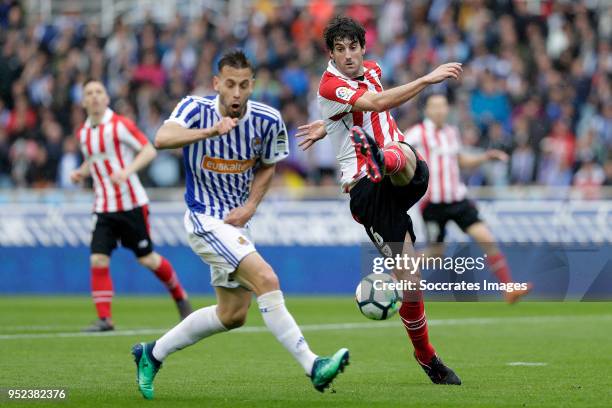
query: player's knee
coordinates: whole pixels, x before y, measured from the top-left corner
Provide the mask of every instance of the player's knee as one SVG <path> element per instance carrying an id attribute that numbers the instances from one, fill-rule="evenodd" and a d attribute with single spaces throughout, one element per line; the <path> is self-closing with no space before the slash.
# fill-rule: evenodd
<path id="1" fill-rule="evenodd" d="M 219 319 L 224 326 L 229 330 L 235 329 L 243 326 L 246 322 L 247 317 L 248 307 L 245 308 L 241 307 L 240 308 L 228 309 L 219 309 L 218 312 Z"/>
<path id="2" fill-rule="evenodd" d="M 256 285 L 256 294 L 266 293 L 270 291 L 278 290 L 280 287 L 279 279 L 270 265 L 266 264 L 259 272 L 255 283 Z"/>
<path id="3" fill-rule="evenodd" d="M 159 257 L 160 256 L 153 252 L 149 254 L 138 258 L 137 261 L 138 259 L 139 264 L 151 270 L 156 270 L 159 266 L 160 261 Z"/>
<path id="4" fill-rule="evenodd" d="M 92 267 L 100 268 L 103 267 L 108 267 L 110 262 L 110 260 L 108 256 L 103 254 L 92 254 L 90 257 L 90 263 Z"/>

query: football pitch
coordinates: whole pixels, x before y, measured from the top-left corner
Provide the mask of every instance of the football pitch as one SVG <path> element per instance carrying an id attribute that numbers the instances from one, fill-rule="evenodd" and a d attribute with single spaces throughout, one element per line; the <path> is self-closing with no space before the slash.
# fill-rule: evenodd
<path id="1" fill-rule="evenodd" d="M 470 303 L 430 302 L 426 304 L 432 341 L 441 357 L 462 378 L 463 386 L 434 386 L 414 361 L 408 339 L 397 317 L 385 322 L 368 321 L 360 315 L 351 297 L 298 297 L 287 295 L 287 303 L 314 351 L 320 354 L 330 354 L 343 345 L 351 350 L 351 365 L 334 383 L 335 392 L 317 393 L 298 365 L 264 327 L 256 307 L 252 307 L 246 327 L 237 331 L 214 336 L 169 357 L 157 377 L 155 401 L 144 401 L 138 392 L 130 349 L 135 342 L 156 339 L 177 321 L 173 303 L 166 297 L 116 297 L 113 307 L 117 331 L 106 335 L 80 334 L 79 329 L 94 318 L 93 305 L 88 297 L 19 297 L 5 296 L 0 299 L 0 382 L 2 406 L 61 406 L 92 407 L 107 406 L 238 407 L 346 406 L 354 407 L 395 406 L 418 407 L 515 407 L 610 406 L 612 399 L 612 307 L 611 303 L 523 303 L 511 307 L 502 303 Z M 6 397 L 7 388 L 67 388 L 67 401 L 9 401 Z M 193 297 L 194 307 L 202 307 L 211 303 L 211 298 Z"/>

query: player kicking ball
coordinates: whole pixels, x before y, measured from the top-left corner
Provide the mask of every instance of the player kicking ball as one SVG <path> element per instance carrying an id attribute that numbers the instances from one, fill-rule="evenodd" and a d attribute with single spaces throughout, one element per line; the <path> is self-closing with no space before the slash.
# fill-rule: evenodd
<path id="1" fill-rule="evenodd" d="M 349 362 L 349 351 L 343 347 L 330 357 L 319 357 L 311 351 L 300 329 L 286 307 L 277 276 L 271 267 L 256 250 L 250 234 L 249 221 L 269 188 L 275 171 L 275 163 L 287 157 L 289 152 L 286 128 L 279 112 L 270 106 L 249 100 L 254 84 L 253 69 L 242 51 L 234 51 L 223 55 L 218 64 L 218 75 L 214 77 L 215 96 L 206 97 L 188 96 L 181 101 L 156 135 L 156 147 L 165 149 L 182 147 L 186 171 L 186 189 L 185 198 L 187 206 L 184 222 L 191 248 L 210 268 L 212 285 L 215 289 L 217 304 L 197 310 L 155 342 L 136 344 L 132 350 L 137 367 L 138 388 L 145 399 L 152 399 L 154 394 L 154 378 L 167 356 L 214 334 L 244 326 L 253 293 L 266 326 L 302 367 L 317 390 L 323 392 Z"/>
<path id="2" fill-rule="evenodd" d="M 490 269 L 500 282 L 507 284 L 512 283 L 511 273 L 504 256 L 496 243 L 493 235 L 487 226 L 480 218 L 475 204 L 467 198 L 467 189 L 460 177 L 460 167 L 473 168 L 491 160 L 507 161 L 508 157 L 503 151 L 492 149 L 480 154 L 470 154 L 461 152 L 461 139 L 457 128 L 446 123 L 449 110 L 447 96 L 433 93 L 427 96 L 425 102 L 425 120 L 406 131 L 406 140 L 423 152 L 429 165 L 430 175 L 428 192 L 421 202 L 422 214 L 426 227 L 428 241 L 438 243 L 428 248 L 428 256 L 443 256 L 444 249 L 445 225 L 452 220 L 466 233 L 477 242 L 486 254 Z M 504 292 L 504 299 L 510 304 L 516 303 L 532 289 L 530 285 L 527 289 Z"/>
<path id="3" fill-rule="evenodd" d="M 167 288 L 175 302 L 181 318 L 185 318 L 192 310 L 187 294 L 181 285 L 171 263 L 165 258 L 153 250 L 149 229 L 148 197 L 136 173 L 155 158 L 157 151 L 131 120 L 115 113 L 109 107 L 109 97 L 103 84 L 99 81 L 90 79 L 83 84 L 83 106 L 87 113 L 87 120 L 76 134 L 85 160 L 79 168 L 71 173 L 71 179 L 75 184 L 92 175 L 95 195 L 94 210 L 94 228 L 90 247 L 91 279 L 92 296 L 99 318 L 83 331 L 92 332 L 110 331 L 114 329 L 111 312 L 111 303 L 114 292 L 109 268 L 110 256 L 120 240 L 122 246 L 133 251 L 140 264 L 152 271 Z"/>
<path id="4" fill-rule="evenodd" d="M 328 134 L 337 145 L 342 187 L 350 196 L 350 209 L 355 220 L 364 226 L 367 234 L 384 256 L 406 255 L 414 256 L 413 244 L 415 240 L 412 222 L 407 212 L 426 192 L 428 184 L 428 166 L 410 145 L 406 143 L 389 110 L 399 106 L 414 97 L 429 85 L 449 79 L 457 79 L 462 72 L 461 63 L 452 63 L 441 65 L 429 74 L 410 83 L 384 91 L 381 84 L 381 67 L 374 61 L 364 61 L 365 47 L 365 29 L 353 19 L 337 17 L 325 28 L 324 39 L 329 51 L 330 62 L 320 82 L 318 100 L 324 120 L 300 127 L 297 135 L 304 138 L 299 144 L 305 149 Z M 429 341 L 427 323 L 421 291 L 405 291 L 399 314 L 413 345 L 415 358 L 432 381 L 437 384 L 461 384 L 459 377 L 444 364 Z M 396 272 L 398 279 L 414 281 L 418 280 L 418 273 L 413 275 L 406 270 Z"/>

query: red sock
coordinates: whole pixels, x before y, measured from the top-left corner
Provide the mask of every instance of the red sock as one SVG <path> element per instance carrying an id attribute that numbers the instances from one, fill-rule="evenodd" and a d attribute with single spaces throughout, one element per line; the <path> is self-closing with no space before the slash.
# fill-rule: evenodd
<path id="1" fill-rule="evenodd" d="M 429 341 L 428 334 L 428 330 L 426 316 L 424 310 L 424 304 L 421 292 L 410 291 L 406 291 L 404 295 L 405 299 L 411 299 L 403 302 L 399 312 L 402 322 L 414 347 L 416 356 L 420 362 L 425 364 L 429 363 L 435 354 L 435 350 Z"/>
<path id="2" fill-rule="evenodd" d="M 165 284 L 174 300 L 181 300 L 186 298 L 187 296 L 179 281 L 177 276 L 170 262 L 165 258 L 161 256 L 161 262 L 158 268 L 153 271 L 158 278 L 160 280 Z"/>
<path id="3" fill-rule="evenodd" d="M 498 279 L 502 283 L 511 283 L 511 274 L 506 259 L 503 254 L 500 252 L 495 255 L 488 257 L 489 267 L 491 271 Z"/>
<path id="4" fill-rule="evenodd" d="M 406 157 L 404 153 L 399 146 L 395 145 L 388 147 L 383 150 L 384 154 L 385 170 L 386 174 L 394 174 L 402 170 L 406 165 Z"/>
<path id="5" fill-rule="evenodd" d="M 102 319 L 111 317 L 111 305 L 113 294 L 112 280 L 109 271 L 109 267 L 91 267 L 91 284 L 93 301 L 97 310 L 98 317 Z"/>

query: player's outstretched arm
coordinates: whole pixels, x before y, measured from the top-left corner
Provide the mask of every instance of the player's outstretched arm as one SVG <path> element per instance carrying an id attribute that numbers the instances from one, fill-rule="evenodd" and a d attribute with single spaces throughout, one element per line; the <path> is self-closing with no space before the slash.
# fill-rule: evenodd
<path id="1" fill-rule="evenodd" d="M 235 208 L 228 214 L 224 220 L 225 223 L 239 227 L 243 227 L 255 213 L 258 206 L 263 199 L 271 184 L 275 171 L 275 164 L 263 164 L 256 172 L 254 176 L 249 197 L 243 206 Z"/>
<path id="2" fill-rule="evenodd" d="M 432 72 L 407 84 L 392 88 L 379 93 L 366 92 L 356 100 L 353 106 L 353 111 L 363 111 L 368 112 L 372 111 L 379 112 L 383 112 L 401 105 L 420 93 L 427 86 L 441 82 L 447 79 L 458 79 L 462 71 L 462 65 L 459 63 L 448 63 L 439 66 Z"/>
<path id="3" fill-rule="evenodd" d="M 304 152 L 306 150 L 319 140 L 323 138 L 327 135 L 324 122 L 323 120 L 317 120 L 305 125 L 298 126 L 298 130 L 295 136 L 299 138 L 304 137 L 298 144 Z"/>
<path id="4" fill-rule="evenodd" d="M 487 162 L 492 160 L 496 160 L 504 162 L 508 161 L 509 157 L 506 153 L 500 150 L 496 149 L 491 149 L 479 154 L 460 153 L 458 157 L 458 163 L 461 168 L 471 169 L 479 166 Z"/>
<path id="5" fill-rule="evenodd" d="M 196 142 L 209 137 L 213 137 L 227 133 L 237 125 L 239 119 L 235 118 L 224 117 L 212 127 L 203 129 L 194 129 L 186 128 L 177 123 L 170 121 L 163 124 L 157 132 L 155 138 L 155 147 L 159 149 L 170 149 L 179 148 Z"/>

